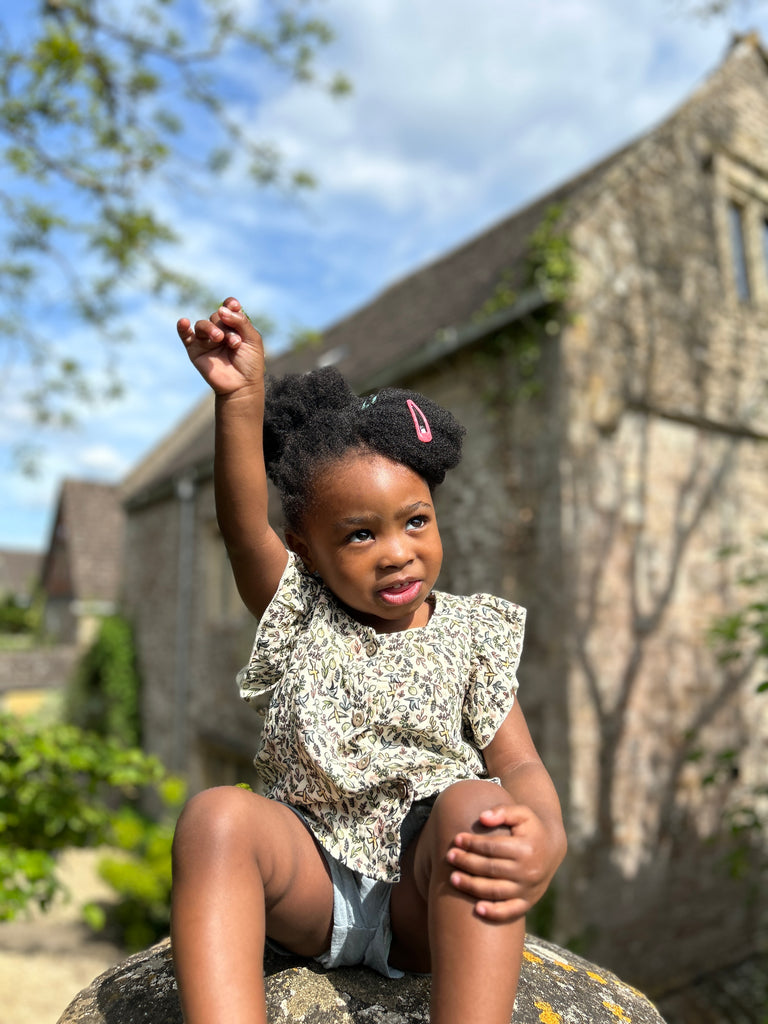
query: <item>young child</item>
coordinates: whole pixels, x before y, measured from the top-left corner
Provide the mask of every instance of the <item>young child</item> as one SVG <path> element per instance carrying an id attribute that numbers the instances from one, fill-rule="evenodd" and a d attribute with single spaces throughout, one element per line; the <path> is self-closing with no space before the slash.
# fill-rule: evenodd
<path id="1" fill-rule="evenodd" d="M 269 797 L 231 786 L 208 790 L 193 797 L 180 816 L 174 840 L 172 942 L 186 1024 L 254 1024 L 266 1021 L 262 966 L 265 941 L 333 967 L 363 963 L 392 978 L 406 970 L 432 973 L 431 1024 L 509 1024 L 522 955 L 525 914 L 544 893 L 566 851 L 558 797 L 533 745 L 516 695 L 524 610 L 492 595 L 457 597 L 434 590 L 443 557 L 432 492 L 459 459 L 463 430 L 450 413 L 419 394 L 393 389 L 360 400 L 332 368 L 272 381 L 266 392 L 263 341 L 232 297 L 208 320 L 176 325 L 191 360 L 216 394 L 215 486 L 218 518 L 241 597 L 259 621 L 250 664 L 238 677 L 243 698 L 271 693 L 256 763 Z M 267 472 L 281 491 L 288 549 L 270 526 L 267 515 Z"/>

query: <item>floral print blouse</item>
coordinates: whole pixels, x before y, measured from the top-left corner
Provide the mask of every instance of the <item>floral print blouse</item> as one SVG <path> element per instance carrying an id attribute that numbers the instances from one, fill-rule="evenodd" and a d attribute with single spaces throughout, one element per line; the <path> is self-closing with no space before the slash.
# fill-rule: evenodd
<path id="1" fill-rule="evenodd" d="M 516 671 L 522 648 L 525 612 L 521 607 L 484 593 L 465 598 L 435 591 L 430 597 L 434 609 L 427 626 L 384 635 L 356 621 L 317 577 L 312 576 L 291 552 L 278 590 L 259 623 L 249 664 L 238 675 L 239 692 L 246 702 L 269 696 L 260 746 L 254 762 L 268 796 L 296 807 L 305 816 L 317 840 L 332 856 L 364 875 L 393 882 L 399 878 L 400 826 L 414 801 L 431 797 L 458 780 L 488 777 L 481 750 L 488 745 L 512 707 L 517 689 Z"/>

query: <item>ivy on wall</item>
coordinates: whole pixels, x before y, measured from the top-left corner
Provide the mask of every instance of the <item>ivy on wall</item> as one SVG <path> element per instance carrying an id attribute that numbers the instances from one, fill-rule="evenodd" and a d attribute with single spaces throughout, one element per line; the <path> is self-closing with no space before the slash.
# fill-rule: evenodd
<path id="1" fill-rule="evenodd" d="M 738 547 L 720 551 L 721 559 L 741 558 L 743 567 L 737 576 L 738 598 L 731 611 L 719 617 L 708 630 L 708 639 L 724 676 L 728 692 L 738 692 L 744 682 L 758 673 L 756 692 L 768 700 L 768 533 L 747 553 Z M 744 751 L 741 744 L 711 749 L 700 743 L 689 751 L 688 760 L 701 766 L 703 787 L 731 793 L 721 820 L 721 835 L 728 840 L 724 864 L 732 878 L 746 878 L 755 867 L 763 880 L 768 868 L 768 771 L 763 770 L 760 777 L 744 784 L 741 763 Z M 687 739 L 694 744 L 702 738 L 693 733 Z"/>
<path id="2" fill-rule="evenodd" d="M 559 203 L 547 208 L 541 221 L 529 238 L 522 273 L 511 269 L 504 272 L 493 292 L 476 313 L 473 319 L 479 323 L 515 306 L 524 294 L 534 289 L 544 298 L 544 303 L 532 312 L 521 315 L 520 319 L 494 334 L 484 348 L 483 357 L 492 362 L 505 353 L 511 356 L 517 379 L 513 393 L 506 398 L 528 399 L 540 393 L 542 384 L 540 371 L 542 354 L 542 339 L 546 336 L 557 336 L 567 321 L 566 303 L 575 274 L 575 266 L 570 239 L 562 224 L 565 207 Z"/>
<path id="3" fill-rule="evenodd" d="M 575 276 L 575 265 L 569 236 L 563 229 L 561 223 L 565 210 L 564 205 L 551 205 L 545 213 L 541 222 L 530 237 L 526 265 L 525 284 L 530 287 L 537 287 L 550 303 L 561 304 L 567 299 L 571 284 Z"/>
<path id="4" fill-rule="evenodd" d="M 105 737 L 111 737 L 131 746 L 140 743 L 139 680 L 131 626 L 119 615 L 104 618 L 95 641 L 81 659 L 67 689 L 65 716 L 70 723 Z"/>

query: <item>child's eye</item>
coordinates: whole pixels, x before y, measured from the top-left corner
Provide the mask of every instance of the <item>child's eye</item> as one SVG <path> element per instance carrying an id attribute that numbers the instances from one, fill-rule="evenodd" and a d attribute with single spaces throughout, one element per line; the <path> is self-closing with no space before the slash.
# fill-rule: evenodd
<path id="1" fill-rule="evenodd" d="M 419 529 L 426 525 L 428 519 L 426 515 L 418 515 L 409 519 L 407 525 L 407 529 Z"/>
<path id="2" fill-rule="evenodd" d="M 359 529 L 348 535 L 347 540 L 350 543 L 361 543 L 370 540 L 372 537 L 372 532 L 368 529 Z"/>

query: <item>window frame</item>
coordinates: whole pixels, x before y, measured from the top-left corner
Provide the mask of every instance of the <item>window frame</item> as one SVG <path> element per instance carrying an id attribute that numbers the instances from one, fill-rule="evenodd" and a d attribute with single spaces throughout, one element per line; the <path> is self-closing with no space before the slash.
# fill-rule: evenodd
<path id="1" fill-rule="evenodd" d="M 745 310 L 768 307 L 768 167 L 762 168 L 725 153 L 718 153 L 714 160 L 716 186 L 720 259 L 726 295 L 730 302 Z"/>

